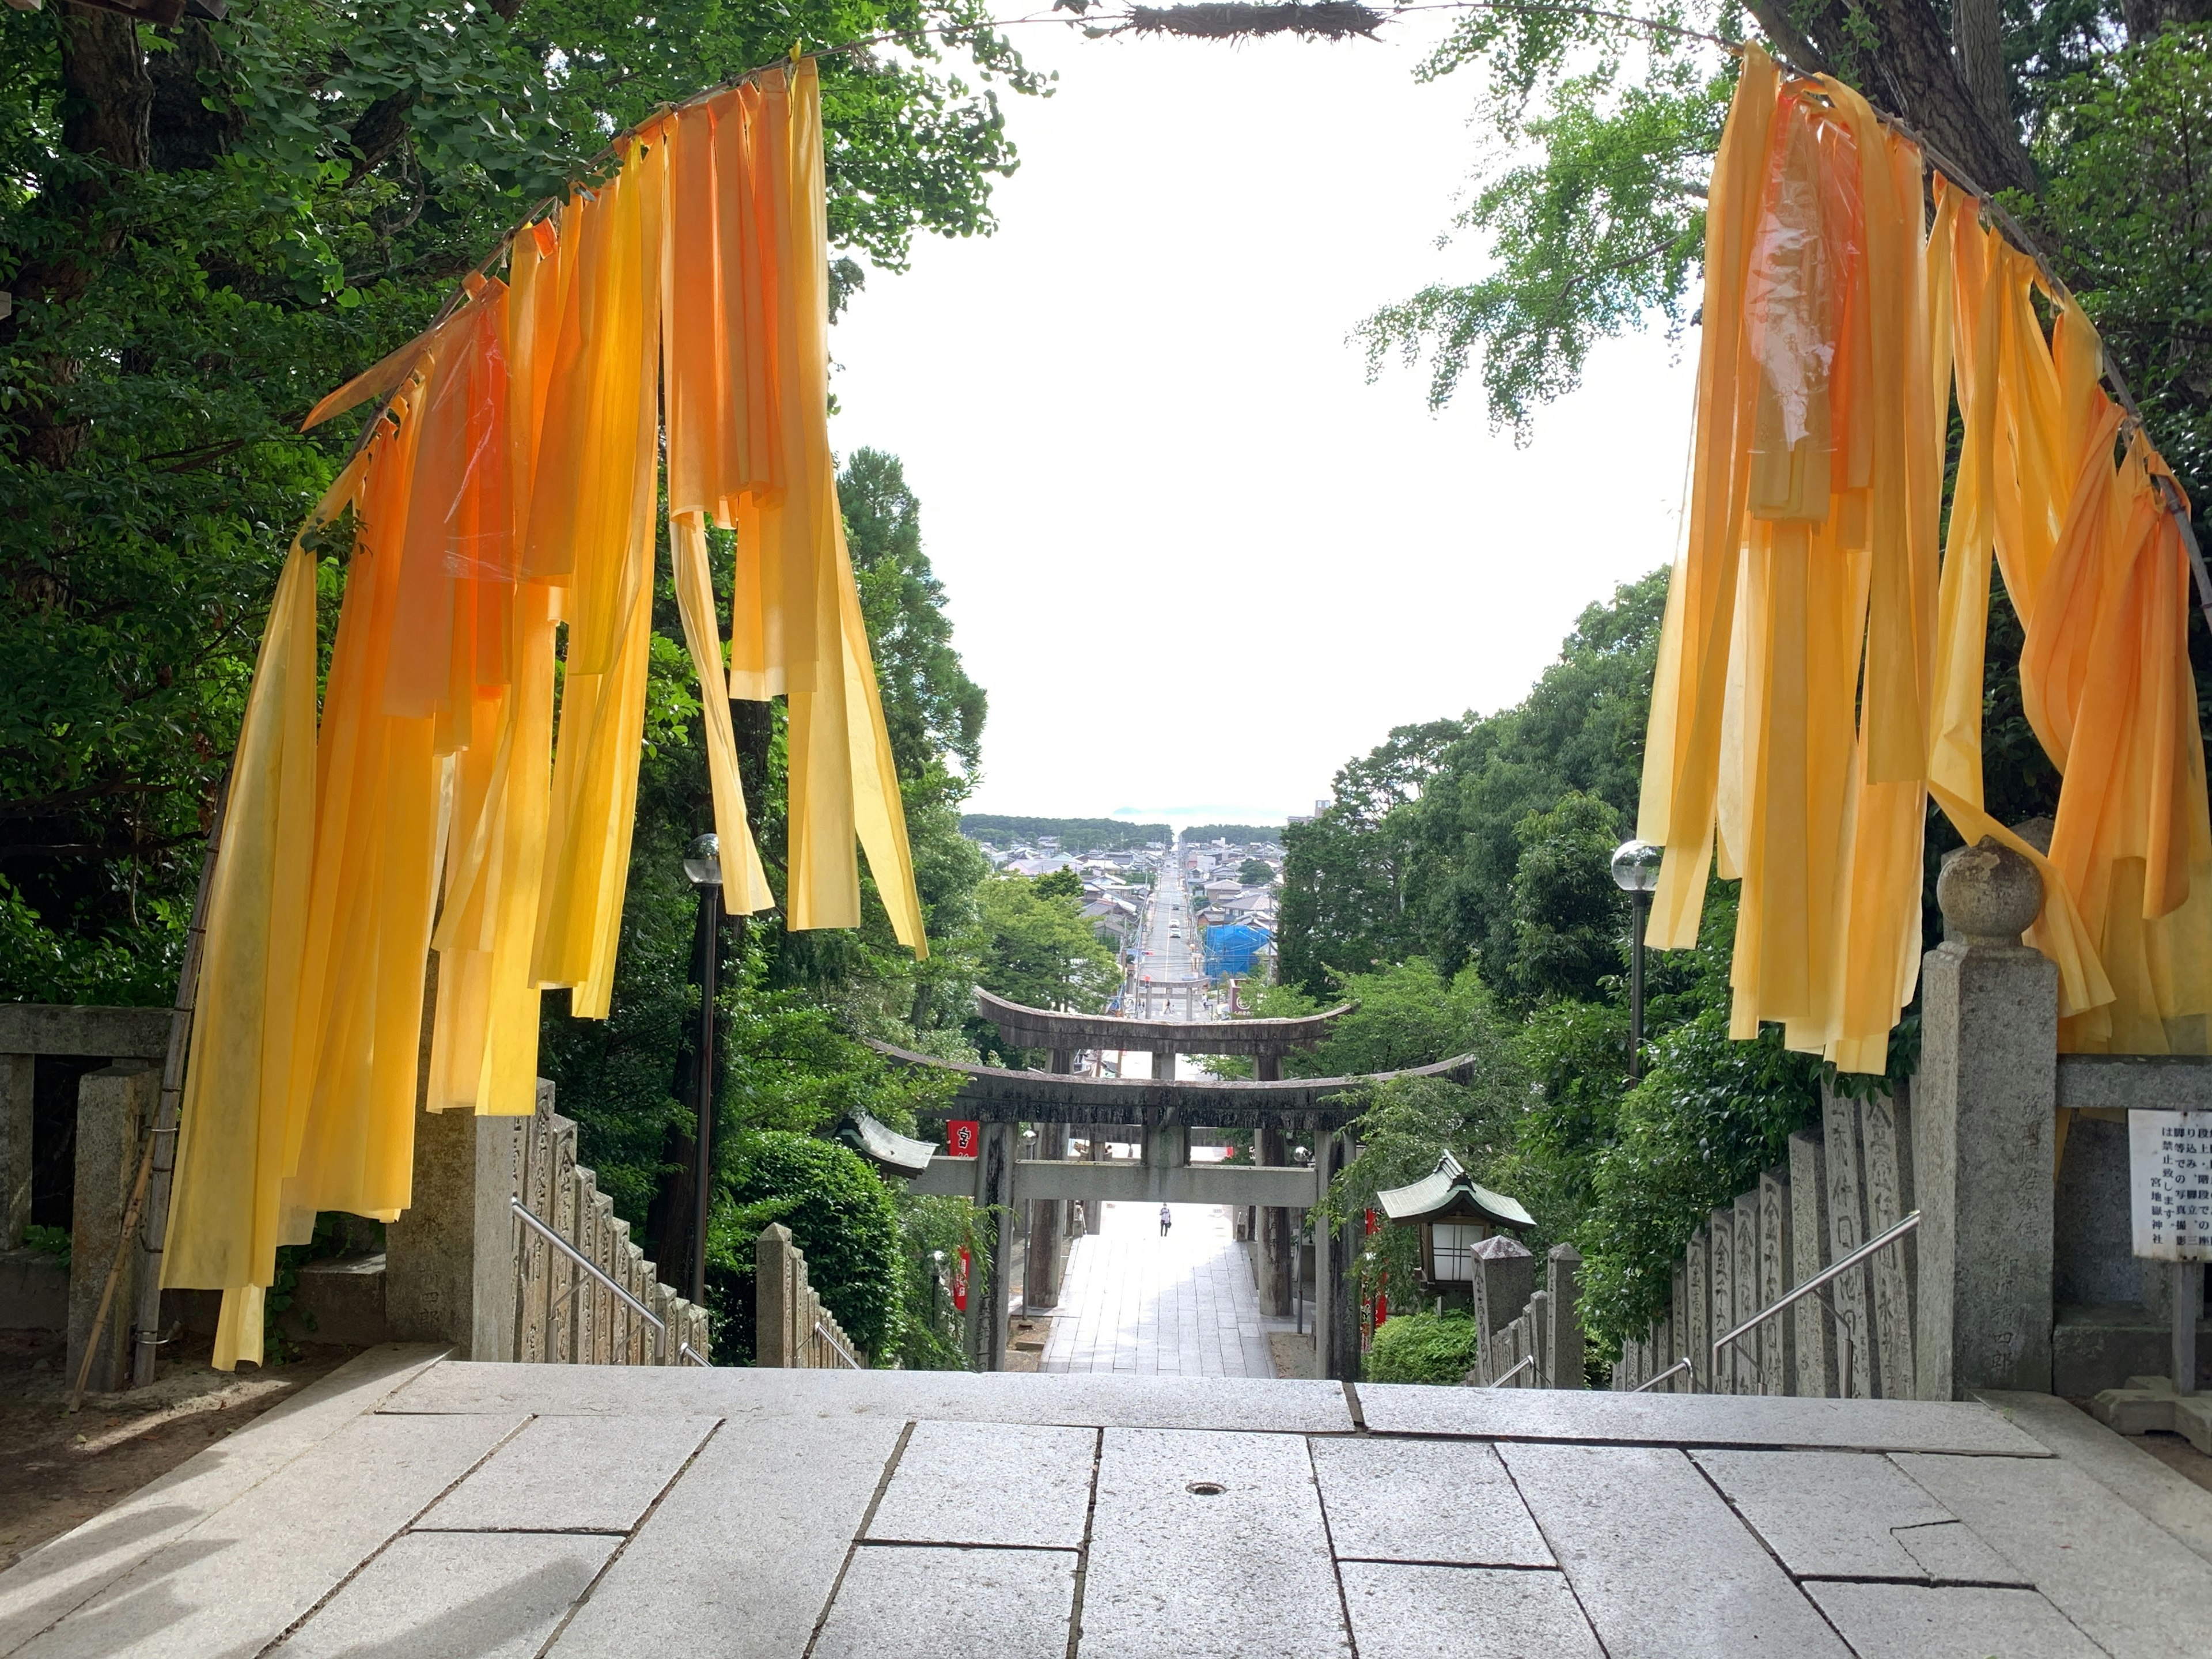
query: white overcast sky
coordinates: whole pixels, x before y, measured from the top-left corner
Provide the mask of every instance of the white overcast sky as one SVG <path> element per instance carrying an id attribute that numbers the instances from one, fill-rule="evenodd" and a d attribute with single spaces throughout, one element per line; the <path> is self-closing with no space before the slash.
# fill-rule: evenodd
<path id="1" fill-rule="evenodd" d="M 1060 72 L 1054 97 L 1006 100 L 1022 167 L 994 198 L 1001 228 L 992 238 L 921 243 L 907 274 L 875 273 L 833 334 L 840 450 L 867 444 L 902 456 L 969 670 L 991 697 L 976 811 L 1263 821 L 1310 809 L 1339 766 L 1402 724 L 1516 702 L 1583 607 L 1671 557 L 1688 434 L 1694 338 L 1680 351 L 1655 334 L 1601 348 L 1581 392 L 1541 413 L 1528 448 L 1490 430 L 1478 387 L 1439 416 L 1426 412 L 1422 373 L 1394 368 L 1371 386 L 1350 331 L 1379 304 L 1482 270 L 1479 246 L 1439 246 L 1482 140 L 1468 125 L 1474 84 L 1413 80 L 1428 31 L 1398 25 L 1386 45 L 1091 41 L 1054 27 L 1013 32 L 1032 64 Z"/>

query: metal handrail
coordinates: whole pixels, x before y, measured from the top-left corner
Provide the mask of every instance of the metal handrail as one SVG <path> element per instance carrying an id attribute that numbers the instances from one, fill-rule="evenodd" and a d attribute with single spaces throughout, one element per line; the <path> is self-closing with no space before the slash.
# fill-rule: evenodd
<path id="1" fill-rule="evenodd" d="M 1667 1381 L 1678 1372 L 1693 1370 L 1692 1361 L 1686 1358 L 1675 1362 L 1662 1372 L 1632 1389 L 1628 1392 L 1641 1392 L 1647 1391 Z"/>
<path id="2" fill-rule="evenodd" d="M 667 1324 L 649 1308 L 526 1206 L 519 1198 L 510 1198 L 512 1212 L 653 1328 L 657 1337 L 656 1346 L 664 1346 L 669 1334 Z M 712 1363 L 702 1358 L 686 1343 L 679 1343 L 679 1355 L 705 1367 Z"/>
<path id="3" fill-rule="evenodd" d="M 823 1322 L 817 1319 L 813 1325 L 813 1333 L 828 1344 L 849 1368 L 859 1370 L 867 1370 Z"/>
<path id="4" fill-rule="evenodd" d="M 1748 1320 L 1714 1340 L 1711 1346 L 1709 1379 L 1717 1380 L 1721 1350 L 1802 1298 L 1814 1294 L 1832 1280 L 1917 1228 L 1922 1212 L 1916 1208 L 1887 1231 L 1854 1250 L 1813 1278 L 1795 1287 Z M 1848 1328 L 1838 1315 L 1838 1326 L 1844 1337 L 1840 1352 L 1839 1383 L 1848 1398 L 1850 1376 Z"/>
<path id="5" fill-rule="evenodd" d="M 1536 1355 L 1531 1354 L 1525 1357 L 1503 1376 L 1483 1386 L 1495 1388 L 1504 1386 L 1522 1370 L 1533 1368 L 1536 1363 Z"/>

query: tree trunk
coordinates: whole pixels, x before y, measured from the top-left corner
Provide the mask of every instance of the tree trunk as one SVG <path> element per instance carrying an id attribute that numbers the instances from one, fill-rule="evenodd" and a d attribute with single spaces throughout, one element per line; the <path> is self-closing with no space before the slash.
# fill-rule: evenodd
<path id="1" fill-rule="evenodd" d="M 62 65 L 64 90 L 63 134 L 64 147 L 77 155 L 94 156 L 127 171 L 142 171 L 148 166 L 153 86 L 138 42 L 136 21 L 118 14 L 71 9 L 67 13 L 62 36 Z"/>
<path id="2" fill-rule="evenodd" d="M 1815 10 L 1802 18 L 1802 33 L 1839 76 L 1861 90 L 1872 102 L 1900 118 L 1984 190 L 2034 189 L 2036 180 L 2027 152 L 2008 111 L 1993 119 L 1985 109 L 2005 110 L 2002 58 L 1990 47 L 1997 71 L 1993 95 L 1986 104 L 1973 90 L 1929 0 L 1872 0 L 1863 9 L 1850 0 L 1823 0 Z M 1966 9 L 1984 5 L 1994 20 L 1996 0 L 1963 0 Z M 1874 24 L 1873 40 L 1867 39 L 1867 22 Z"/>
<path id="3" fill-rule="evenodd" d="M 1953 43 L 1958 64 L 1978 115 L 1993 131 L 2007 131 L 2012 121 L 2007 77 L 2001 42 L 1999 0 L 1952 0 Z"/>

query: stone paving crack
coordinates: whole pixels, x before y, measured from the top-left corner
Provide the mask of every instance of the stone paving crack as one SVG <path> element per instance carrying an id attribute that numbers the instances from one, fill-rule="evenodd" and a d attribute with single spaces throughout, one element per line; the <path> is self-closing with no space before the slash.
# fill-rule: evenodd
<path id="1" fill-rule="evenodd" d="M 1103 1460 L 1103 1427 L 1094 1430 L 1093 1454 L 1083 1532 L 1077 1553 L 1069 1626 L 1065 1659 L 1077 1659 L 1080 1643 L 1093 1522 L 1096 1511 L 1099 1472 Z"/>

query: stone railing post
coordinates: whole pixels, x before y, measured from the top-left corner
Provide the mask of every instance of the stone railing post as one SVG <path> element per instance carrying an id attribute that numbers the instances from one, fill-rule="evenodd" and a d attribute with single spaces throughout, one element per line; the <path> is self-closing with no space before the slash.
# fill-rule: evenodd
<path id="1" fill-rule="evenodd" d="M 143 1137 L 150 1127 L 161 1080 L 158 1068 L 146 1060 L 125 1060 L 87 1074 L 80 1080 L 76 1116 L 66 1377 L 76 1377 L 90 1338 L 92 1325 L 121 1236 L 123 1218 L 137 1175 Z M 87 1382 L 90 1392 L 105 1393 L 127 1387 L 131 1359 L 131 1325 L 142 1251 L 134 1246 L 125 1257 Z"/>
<path id="2" fill-rule="evenodd" d="M 759 1235 L 756 1246 L 755 1365 L 765 1368 L 790 1368 L 803 1363 L 793 1340 L 799 1288 L 795 1251 L 789 1230 L 779 1223 L 772 1224 Z"/>
<path id="3" fill-rule="evenodd" d="M 1524 1312 L 1534 1288 L 1534 1264 L 1530 1252 L 1516 1240 L 1500 1233 L 1483 1239 L 1473 1246 L 1471 1263 L 1473 1304 L 1479 1339 L 1478 1370 L 1480 1382 L 1490 1382 L 1505 1369 L 1494 1362 L 1504 1355 L 1498 1335 Z"/>
<path id="4" fill-rule="evenodd" d="M 515 1353 L 516 1279 L 520 1268 L 512 1210 L 519 1142 L 531 1119 L 480 1115 L 465 1109 L 432 1113 L 422 1109 L 419 1091 L 415 1126 L 411 1204 L 386 1230 L 386 1313 L 394 1340 L 448 1343 L 458 1358 L 483 1361 L 510 1361 Z"/>
<path id="5" fill-rule="evenodd" d="M 1585 1388 L 1583 1333 L 1579 1322 L 1579 1273 L 1583 1257 L 1571 1243 L 1554 1244 L 1547 1255 L 1546 1287 L 1548 1296 L 1548 1331 L 1542 1335 L 1547 1388 L 1577 1389 Z"/>
<path id="6" fill-rule="evenodd" d="M 2055 1109 L 2057 969 L 2019 939 L 2041 908 L 2041 878 L 2028 860 L 1988 838 L 1945 860 L 1937 887 L 1948 937 L 1923 958 L 1923 1048 L 1911 1115 L 1916 1198 L 1923 1217 L 1917 1231 L 1917 1396 L 1948 1401 L 1978 1387 L 2048 1393 L 2052 1382 Z"/>

